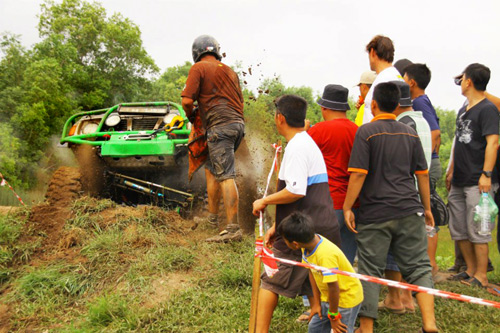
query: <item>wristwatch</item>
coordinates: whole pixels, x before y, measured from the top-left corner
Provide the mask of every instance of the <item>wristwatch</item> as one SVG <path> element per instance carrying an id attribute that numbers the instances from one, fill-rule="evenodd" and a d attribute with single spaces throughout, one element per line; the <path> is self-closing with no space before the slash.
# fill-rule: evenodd
<path id="1" fill-rule="evenodd" d="M 492 174 L 492 171 L 484 171 L 483 169 L 482 174 L 484 174 L 487 178 L 491 178 Z"/>
<path id="2" fill-rule="evenodd" d="M 342 316 L 340 312 L 333 313 L 328 310 L 328 318 L 333 321 L 334 321 L 338 320 L 342 318 Z"/>

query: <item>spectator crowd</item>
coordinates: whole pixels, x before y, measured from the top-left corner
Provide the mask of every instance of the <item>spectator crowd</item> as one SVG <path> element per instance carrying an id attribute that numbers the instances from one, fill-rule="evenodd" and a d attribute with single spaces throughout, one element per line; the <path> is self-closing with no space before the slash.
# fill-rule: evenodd
<path id="1" fill-rule="evenodd" d="M 327 84 L 318 102 L 324 121 L 310 126 L 306 118 L 307 102 L 299 96 L 285 95 L 276 99 L 274 119 L 277 132 L 284 137 L 287 143 L 279 172 L 277 192 L 253 202 L 253 214 L 258 215 L 269 205 L 276 205 L 276 219 L 265 235 L 264 241 L 277 257 L 353 272 L 356 265 L 359 273 L 432 288 L 438 271 L 436 255 L 440 226 L 444 217 L 432 209 L 441 199 L 436 191 L 437 181 L 443 176 L 439 157 L 441 140 L 439 119 L 426 91 L 431 79 L 431 70 L 424 64 L 402 59 L 394 63 L 394 45 L 389 37 L 377 35 L 366 46 L 370 70 L 362 73 L 358 84 L 360 97 L 356 104 L 358 112 L 355 122 L 348 120 L 348 89 L 338 84 Z M 488 258 L 488 244 L 492 241 L 490 233 L 479 232 L 479 224 L 474 222 L 475 208 L 484 192 L 494 197 L 498 189 L 497 155 L 499 135 L 499 115 L 500 99 L 486 92 L 491 72 L 484 64 L 472 63 L 454 79 L 466 101 L 457 114 L 454 143 L 445 177 L 448 191 L 449 229 L 456 248 L 456 261 L 449 279 L 479 288 L 488 287 L 487 271 L 493 269 Z M 421 332 L 437 332 L 433 295 L 390 288 L 386 298 L 379 302 L 380 285 L 348 277 L 311 271 L 302 267 L 278 264 L 279 270 L 273 277 L 262 274 L 257 313 L 257 332 L 268 332 L 279 297 L 307 296 L 310 307 L 306 317 L 309 322 L 309 332 L 372 332 L 379 311 L 388 311 L 395 314 L 413 313 L 418 305 L 422 318 Z M 234 181 L 234 153 L 243 137 L 242 100 L 239 85 L 231 69 L 221 64 L 217 43 L 211 48 L 202 50 L 189 74 L 183 102 L 189 116 L 193 113 L 193 102 L 198 101 L 199 108 L 207 114 L 209 155 L 206 172 L 209 188 L 210 215 L 207 222 L 218 225 L 218 200 L 223 195 L 228 223 L 237 225 L 237 190 Z M 232 109 L 228 117 L 220 117 L 225 109 Z M 216 98 L 220 91 L 231 98 Z M 212 88 L 222 81 L 221 90 Z M 206 86 L 211 79 L 216 84 Z"/>

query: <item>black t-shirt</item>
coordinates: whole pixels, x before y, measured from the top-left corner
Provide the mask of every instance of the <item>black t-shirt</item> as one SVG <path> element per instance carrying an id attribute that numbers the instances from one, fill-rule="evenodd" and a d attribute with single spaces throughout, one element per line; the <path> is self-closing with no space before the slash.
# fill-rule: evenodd
<path id="1" fill-rule="evenodd" d="M 376 120 L 360 127 L 357 131 L 349 163 L 349 171 L 363 173 L 367 175 L 360 194 L 359 224 L 381 223 L 386 221 L 405 217 L 415 213 L 424 212 L 416 189 L 414 175 L 421 173 L 427 173 L 428 169 L 422 145 L 416 132 L 410 127 L 395 120 L 395 116 L 391 114 L 381 114 L 374 118 Z"/>
<path id="2" fill-rule="evenodd" d="M 462 107 L 459 111 L 456 122 L 454 157 L 454 168 L 452 184 L 456 186 L 471 186 L 478 185 L 479 179 L 483 170 L 486 145 L 487 145 L 486 136 L 499 134 L 499 115 L 498 110 L 494 104 L 485 98 L 466 112 L 466 106 Z M 497 183 L 496 170 L 493 170 L 492 182 Z"/>

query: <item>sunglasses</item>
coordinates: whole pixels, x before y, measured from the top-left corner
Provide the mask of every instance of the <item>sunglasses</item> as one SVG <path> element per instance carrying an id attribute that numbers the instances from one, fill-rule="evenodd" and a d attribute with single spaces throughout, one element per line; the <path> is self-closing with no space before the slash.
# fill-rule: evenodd
<path id="1" fill-rule="evenodd" d="M 459 76 L 461 77 L 454 78 L 454 83 L 459 86 L 460 86 L 463 80 L 463 75 Z"/>

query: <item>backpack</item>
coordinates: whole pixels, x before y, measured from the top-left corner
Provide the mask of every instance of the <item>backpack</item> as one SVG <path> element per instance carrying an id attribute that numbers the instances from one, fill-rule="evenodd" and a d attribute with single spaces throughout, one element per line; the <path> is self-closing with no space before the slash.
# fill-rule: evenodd
<path id="1" fill-rule="evenodd" d="M 438 194 L 435 190 L 431 193 L 430 199 L 431 203 L 431 209 L 434 219 L 436 227 L 437 226 L 444 226 L 448 224 L 449 218 L 449 213 L 446 205 L 443 200 Z"/>

